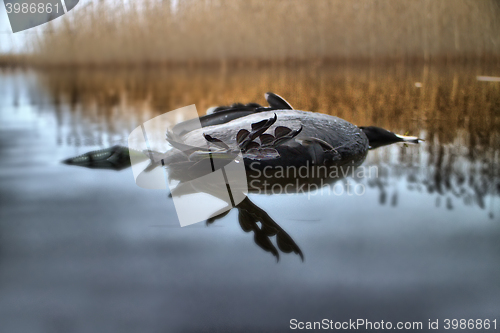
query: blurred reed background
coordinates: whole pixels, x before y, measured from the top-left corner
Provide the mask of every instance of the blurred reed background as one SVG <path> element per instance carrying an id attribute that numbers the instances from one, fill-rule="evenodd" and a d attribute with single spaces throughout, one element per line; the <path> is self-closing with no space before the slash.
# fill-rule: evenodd
<path id="1" fill-rule="evenodd" d="M 462 128 L 469 132 L 466 145 L 500 147 L 500 120 L 497 113 L 500 107 L 500 85 L 496 82 L 483 82 L 475 80 L 477 75 L 497 70 L 495 65 L 460 64 L 411 66 L 403 65 L 374 65 L 338 66 L 334 64 L 318 66 L 296 66 L 292 68 L 237 68 L 227 71 L 222 68 L 205 69 L 165 68 L 130 69 L 109 71 L 65 70 L 47 71 L 40 75 L 40 85 L 54 100 L 49 102 L 56 105 L 65 103 L 71 106 L 67 113 L 80 114 L 80 118 L 95 123 L 102 122 L 111 126 L 118 114 L 127 121 L 122 128 L 125 136 L 139 124 L 165 112 L 190 104 L 196 104 L 199 114 L 203 115 L 208 107 L 239 102 L 245 103 L 254 102 L 266 104 L 263 94 L 267 91 L 274 91 L 282 95 L 297 109 L 315 111 L 338 116 L 360 126 L 373 124 L 402 133 L 409 131 L 416 136 L 423 129 L 429 132 L 424 135 L 430 141 L 437 141 L 443 144 L 452 144 Z M 76 120 L 75 127 L 81 122 Z M 34 104 L 41 103 L 33 99 Z"/>
<path id="2" fill-rule="evenodd" d="M 148 0 L 144 1 L 113 2 L 105 1 L 83 2 L 49 28 L 52 32 L 35 35 L 31 40 L 33 53 L 30 62 L 40 65 L 116 65 L 200 63 L 219 64 L 246 63 L 280 63 L 290 61 L 320 62 L 333 60 L 400 59 L 406 60 L 497 59 L 500 54 L 500 2 L 496 0 L 414 0 L 410 1 L 390 0 L 317 0 L 313 1 L 297 0 Z"/>

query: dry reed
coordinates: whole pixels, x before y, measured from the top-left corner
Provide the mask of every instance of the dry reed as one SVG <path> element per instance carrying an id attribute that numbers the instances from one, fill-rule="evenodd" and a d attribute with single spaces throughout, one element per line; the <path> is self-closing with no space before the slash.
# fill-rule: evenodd
<path id="1" fill-rule="evenodd" d="M 129 65 L 133 64 L 206 63 L 317 61 L 341 59 L 434 59 L 496 57 L 500 54 L 500 6 L 495 0 L 414 0 L 410 1 L 390 0 L 314 0 L 181 0 L 174 7 L 170 1 L 147 0 L 138 4 L 133 1 L 111 5 L 104 1 L 81 4 L 54 25 L 54 33 L 40 35 L 33 43 L 37 63 L 44 64 Z"/>
<path id="2" fill-rule="evenodd" d="M 106 71 L 68 70 L 52 70 L 40 76 L 45 81 L 40 84 L 49 90 L 55 104 L 68 103 L 76 110 L 81 109 L 82 118 L 99 117 L 84 122 L 103 123 L 113 126 L 118 120 L 127 122 L 121 126 L 124 135 L 144 121 L 166 112 L 186 105 L 195 104 L 202 115 L 209 106 L 230 104 L 234 102 L 255 102 L 266 104 L 263 95 L 266 91 L 273 91 L 283 96 L 298 109 L 315 111 L 338 116 L 358 125 L 375 125 L 403 133 L 407 131 L 417 136 L 424 129 L 427 140 L 436 140 L 441 143 L 453 143 L 460 131 L 465 130 L 470 133 L 469 139 L 471 147 L 500 147 L 500 122 L 498 116 L 500 105 L 500 85 L 495 82 L 481 82 L 476 80 L 476 75 L 499 72 L 495 66 L 457 65 L 440 66 L 428 65 L 408 66 L 402 64 L 394 66 L 297 66 L 293 68 L 235 68 L 231 70 L 217 69 L 143 69 Z"/>

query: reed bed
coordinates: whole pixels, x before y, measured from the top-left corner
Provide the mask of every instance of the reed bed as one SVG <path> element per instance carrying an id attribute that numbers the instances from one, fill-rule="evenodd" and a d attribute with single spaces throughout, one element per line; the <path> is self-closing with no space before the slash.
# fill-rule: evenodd
<path id="1" fill-rule="evenodd" d="M 15 54 L 10 53 L 6 54 L 0 54 L 0 68 L 9 67 L 22 67 L 30 63 L 31 63 L 28 58 L 30 58 L 26 55 L 20 54 Z"/>
<path id="2" fill-rule="evenodd" d="M 106 128 L 122 120 L 128 124 L 122 128 L 124 135 L 141 123 L 165 112 L 195 103 L 199 113 L 203 115 L 208 107 L 236 102 L 255 102 L 266 104 L 263 96 L 266 91 L 273 91 L 283 96 L 298 109 L 315 111 L 338 116 L 358 125 L 376 125 L 402 133 L 408 131 L 413 135 L 418 135 L 423 131 L 427 140 L 452 145 L 461 131 L 469 133 L 465 145 L 475 149 L 482 147 L 500 147 L 500 85 L 496 82 L 481 82 L 476 80 L 477 75 L 498 72 L 498 67 L 489 65 L 455 65 L 441 66 L 431 64 L 410 66 L 401 64 L 384 66 L 378 65 L 334 66 L 336 65 L 257 68 L 211 68 L 202 70 L 198 68 L 130 69 L 108 71 L 66 70 L 51 70 L 40 73 L 41 85 L 47 89 L 51 104 L 69 104 L 72 111 L 86 122 L 106 124 Z M 76 127 L 80 121 L 73 121 Z"/>
<path id="3" fill-rule="evenodd" d="M 332 60 L 399 59 L 421 59 L 425 60 L 446 59 L 495 58 L 500 55 L 500 4 L 494 0 L 414 0 L 410 1 L 390 0 L 314 0 L 184 0 L 173 3 L 169 0 L 147 0 L 143 2 L 111 3 L 105 1 L 82 3 L 51 27 L 54 33 L 40 34 L 33 40 L 34 62 L 47 65 L 103 65 L 110 66 L 146 64 L 209 64 L 306 62 L 320 62 Z"/>

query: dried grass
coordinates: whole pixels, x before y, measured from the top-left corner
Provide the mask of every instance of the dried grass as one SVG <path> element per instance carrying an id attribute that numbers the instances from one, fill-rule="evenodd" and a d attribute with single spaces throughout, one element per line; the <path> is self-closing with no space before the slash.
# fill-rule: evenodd
<path id="1" fill-rule="evenodd" d="M 390 0 L 313 0 L 181 0 L 173 7 L 171 1 L 149 1 L 112 5 L 103 1 L 82 5 L 63 17 L 63 23 L 53 27 L 54 33 L 41 35 L 34 43 L 37 62 L 41 64 L 129 65 L 142 64 L 214 63 L 219 64 L 300 61 L 319 61 L 345 59 L 437 59 L 495 57 L 500 55 L 500 7 L 495 0 L 414 0 L 410 1 Z"/>

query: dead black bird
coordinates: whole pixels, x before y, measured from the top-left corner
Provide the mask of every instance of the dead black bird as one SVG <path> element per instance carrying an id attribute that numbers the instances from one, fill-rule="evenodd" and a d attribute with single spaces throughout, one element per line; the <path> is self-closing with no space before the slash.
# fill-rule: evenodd
<path id="1" fill-rule="evenodd" d="M 399 135 L 378 127 L 358 127 L 338 117 L 314 112 L 294 110 L 288 102 L 278 95 L 269 92 L 264 95 L 270 106 L 265 107 L 255 103 L 244 104 L 240 103 L 214 108 L 206 115 L 194 120 L 189 120 L 175 125 L 167 134 L 166 140 L 175 148 L 166 153 L 155 153 L 151 167 L 161 165 L 161 160 L 167 165 L 185 162 L 195 164 L 204 159 L 211 158 L 232 160 L 235 154 L 241 151 L 246 166 L 253 163 L 255 168 L 283 166 L 323 165 L 354 158 L 365 156 L 368 150 L 398 142 L 418 143 L 420 138 Z M 110 148 L 87 153 L 77 157 L 65 160 L 64 163 L 96 168 L 121 168 L 121 164 L 127 164 L 126 147 L 115 146 Z"/>
<path id="2" fill-rule="evenodd" d="M 358 127 L 338 117 L 314 112 L 294 110 L 288 102 L 278 95 L 269 92 L 264 95 L 270 106 L 264 107 L 255 103 L 245 104 L 235 104 L 225 107 L 216 107 L 211 113 L 199 118 L 202 128 L 194 128 L 195 122 L 189 121 L 178 124 L 167 134 L 167 139 L 172 145 L 189 154 L 189 160 L 199 160 L 204 156 L 213 155 L 215 149 L 219 157 L 241 150 L 246 165 L 253 163 L 254 167 L 263 169 L 267 166 L 280 166 L 325 165 L 366 155 L 368 150 L 397 142 L 419 143 L 420 138 L 398 135 L 378 127 Z M 165 162 L 177 162 L 179 156 L 167 156 Z M 204 148 L 208 145 L 213 147 L 208 149 Z"/>
<path id="3" fill-rule="evenodd" d="M 65 164 L 79 165 L 92 168 L 102 168 L 119 170 L 131 165 L 129 155 L 137 154 L 144 160 L 150 160 L 146 172 L 163 165 L 169 169 L 169 178 L 180 181 L 179 185 L 170 195 L 181 196 L 193 190 L 191 181 L 228 164 L 241 154 L 248 175 L 253 171 L 267 168 L 292 167 L 338 166 L 342 167 L 348 163 L 359 166 L 370 149 L 398 142 L 418 143 L 421 139 L 398 135 L 378 127 L 358 127 L 338 117 L 313 112 L 294 110 L 288 102 L 278 95 L 266 92 L 265 96 L 270 106 L 265 107 L 255 103 L 215 107 L 200 118 L 179 123 L 167 131 L 166 139 L 173 148 L 165 152 L 137 151 L 120 146 L 87 153 L 64 161 Z M 265 212 L 246 198 L 232 207 L 238 208 L 239 213 L 238 218 L 242 229 L 247 232 L 253 232 L 255 241 L 258 246 L 279 258 L 278 249 L 286 253 L 293 252 L 303 258 L 302 252 L 289 235 Z M 222 213 L 218 214 L 207 220 L 208 225 L 230 212 L 225 208 Z M 263 193 L 258 186 L 248 185 L 248 191 Z M 270 182 L 289 182 L 293 179 L 283 179 L 269 178 Z M 270 237 L 276 236 L 278 250 L 271 242 Z M 319 180 L 307 178 L 301 180 L 311 183 Z M 332 183 L 339 178 L 326 180 Z M 319 184 L 324 184 L 321 178 Z M 226 191 L 225 185 L 222 190 Z"/>

